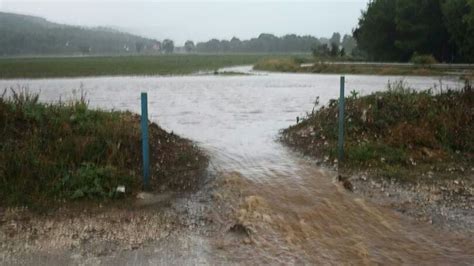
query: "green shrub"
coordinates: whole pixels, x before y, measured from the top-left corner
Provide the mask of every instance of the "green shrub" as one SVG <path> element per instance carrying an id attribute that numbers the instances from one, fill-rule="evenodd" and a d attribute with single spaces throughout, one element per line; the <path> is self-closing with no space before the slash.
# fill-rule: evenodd
<path id="1" fill-rule="evenodd" d="M 438 63 L 434 56 L 432 55 L 423 55 L 425 54 L 420 55 L 416 53 L 414 53 L 410 61 L 411 62 L 417 65 L 427 65 L 436 64 Z"/>
<path id="2" fill-rule="evenodd" d="M 133 182 L 133 178 L 130 176 L 122 174 L 113 166 L 107 166 L 103 167 L 90 163 L 84 163 L 79 168 L 68 174 L 66 174 L 57 187 L 66 198 L 75 199 L 87 198 L 92 199 L 114 198 L 117 194 L 116 190 L 118 186 L 124 186 L 130 188 Z"/>
<path id="3" fill-rule="evenodd" d="M 403 149 L 391 147 L 385 144 L 375 143 L 363 143 L 358 145 L 347 147 L 347 156 L 350 161 L 361 163 L 369 162 L 397 164 L 403 164 L 409 159 L 406 153 Z"/>
<path id="4" fill-rule="evenodd" d="M 292 72 L 298 71 L 300 68 L 300 63 L 299 63 L 293 58 L 287 58 L 285 59 L 266 59 L 258 61 L 254 66 L 254 69 L 260 70 L 271 71 Z"/>

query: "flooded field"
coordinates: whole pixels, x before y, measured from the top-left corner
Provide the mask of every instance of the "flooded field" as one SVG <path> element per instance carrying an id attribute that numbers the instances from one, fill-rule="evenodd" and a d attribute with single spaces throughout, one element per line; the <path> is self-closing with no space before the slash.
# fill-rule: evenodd
<path id="1" fill-rule="evenodd" d="M 252 262 L 295 263 L 311 263 L 320 262 L 357 264 L 362 263 L 401 264 L 471 264 L 474 260 L 474 240 L 466 237 L 436 231 L 427 224 L 418 224 L 390 210 L 382 208 L 346 192 L 333 181 L 334 173 L 321 168 L 292 152 L 275 141 L 280 130 L 296 122 L 296 117 L 301 117 L 313 108 L 315 99 L 319 96 L 321 104 L 325 104 L 331 99 L 339 96 L 339 75 L 276 74 L 254 73 L 256 75 L 224 76 L 203 75 L 176 77 L 115 77 L 29 80 L 0 80 L 0 88 L 27 84 L 30 90 L 41 92 L 40 101 L 64 101 L 78 95 L 82 87 L 93 107 L 108 109 L 128 110 L 140 113 L 140 91 L 148 92 L 150 119 L 168 130 L 195 141 L 207 151 L 211 158 L 210 172 L 241 179 L 239 183 L 242 194 L 248 196 L 247 209 L 241 210 L 241 219 L 249 221 L 260 234 L 252 239 L 255 247 L 247 248 L 234 247 L 228 256 L 242 257 L 246 254 L 259 258 Z M 347 92 L 354 90 L 364 94 L 384 89 L 389 81 L 399 81 L 402 77 L 372 76 L 347 76 Z M 441 88 L 456 88 L 461 85 L 457 80 L 426 77 L 408 77 L 402 79 L 414 89 Z M 229 70 L 241 72 L 250 72 L 249 67 L 237 67 Z M 214 257 L 217 263 L 230 261 Z M 236 259 L 230 262 L 252 261 Z"/>

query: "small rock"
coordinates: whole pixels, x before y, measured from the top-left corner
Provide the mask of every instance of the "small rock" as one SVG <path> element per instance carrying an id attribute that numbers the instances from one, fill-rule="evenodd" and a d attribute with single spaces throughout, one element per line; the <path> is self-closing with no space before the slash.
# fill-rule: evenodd
<path id="1" fill-rule="evenodd" d="M 343 177 L 340 175 L 337 176 L 337 181 L 341 183 L 342 183 L 343 187 L 347 190 L 353 192 L 354 188 L 352 184 L 348 179 L 347 177 Z"/>

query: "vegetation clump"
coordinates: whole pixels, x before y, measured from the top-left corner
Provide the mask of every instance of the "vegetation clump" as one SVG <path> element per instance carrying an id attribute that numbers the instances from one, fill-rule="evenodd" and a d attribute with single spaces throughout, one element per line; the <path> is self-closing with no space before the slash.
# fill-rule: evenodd
<path id="1" fill-rule="evenodd" d="M 408 179 L 413 176 L 406 173 L 420 173 L 414 169 L 429 171 L 440 169 L 448 169 L 452 166 L 462 169 L 469 169 L 473 165 L 474 145 L 474 92 L 468 81 L 463 90 L 416 91 L 406 87 L 403 82 L 388 85 L 388 90 L 361 97 L 354 91 L 346 98 L 345 135 L 346 133 L 345 145 L 346 155 L 344 163 L 339 165 L 344 169 L 373 169 L 382 177 Z M 283 131 L 282 139 L 287 144 L 298 149 L 306 154 L 315 156 L 326 162 L 331 163 L 337 158 L 338 106 L 338 100 L 331 100 L 329 104 L 310 114 L 302 122 Z"/>
<path id="2" fill-rule="evenodd" d="M 418 65 L 430 65 L 439 63 L 436 60 L 433 55 L 420 55 L 416 53 L 412 56 L 411 60 L 411 63 Z"/>
<path id="3" fill-rule="evenodd" d="M 271 71 L 290 72 L 297 72 L 300 68 L 300 64 L 297 59 L 293 58 L 288 58 L 280 59 L 274 58 L 272 59 L 264 59 L 259 61 L 254 65 L 254 69 L 259 70 Z"/>
<path id="4" fill-rule="evenodd" d="M 259 61 L 254 67 L 255 70 L 259 70 L 275 72 L 311 73 L 326 74 L 357 74 L 380 75 L 401 75 L 405 76 L 410 75 L 420 76 L 443 75 L 459 75 L 462 73 L 466 73 L 470 74 L 474 71 L 470 69 L 452 69 L 440 67 L 430 67 L 426 64 L 434 63 L 428 58 L 414 58 L 417 60 L 417 64 L 413 65 L 405 65 L 401 66 L 393 65 L 363 64 L 351 64 L 338 62 L 333 58 L 324 58 L 324 61 L 317 61 L 323 59 L 320 57 L 315 57 L 315 60 L 313 64 L 309 64 L 311 61 L 299 61 L 294 58 L 266 58 Z"/>
<path id="5" fill-rule="evenodd" d="M 0 129 L 2 137 L 0 141 L 0 206 L 24 206 L 41 207 L 66 201 L 83 199 L 94 200 L 105 200 L 132 195 L 141 188 L 141 174 L 142 170 L 141 151 L 140 116 L 126 112 L 91 110 L 83 96 L 80 100 L 66 103 L 48 104 L 38 102 L 38 95 L 29 94 L 25 89 L 12 90 L 8 98 L 5 91 L 0 99 Z M 182 139 L 161 129 L 155 124 L 151 123 L 149 128 L 151 169 L 151 186 L 155 189 L 161 186 L 181 190 L 194 188 L 198 185 L 200 175 L 207 164 L 207 159 L 190 141 Z M 119 186 L 125 186 L 125 195 L 118 190 Z"/>

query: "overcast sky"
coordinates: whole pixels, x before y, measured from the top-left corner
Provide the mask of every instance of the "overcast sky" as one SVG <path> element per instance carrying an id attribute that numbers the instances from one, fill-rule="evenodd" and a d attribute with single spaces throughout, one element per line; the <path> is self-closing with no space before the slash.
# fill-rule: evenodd
<path id="1" fill-rule="evenodd" d="M 89 26 L 109 26 L 144 36 L 159 39 L 169 38 L 174 40 L 178 45 L 182 45 L 186 40 L 201 41 L 208 40 L 212 38 L 223 39 L 229 39 L 235 36 L 241 39 L 256 37 L 261 33 L 271 33 L 279 36 L 290 33 L 295 33 L 301 35 L 313 35 L 319 37 L 330 37 L 333 32 L 350 33 L 356 25 L 362 9 L 366 7 L 369 0 L 331 0 L 295 1 L 270 1 L 258 0 L 228 1 L 224 0 L 218 1 L 164 1 L 150 0 L 146 1 L 126 0 L 0 0 L 0 10 L 6 12 L 13 12 L 40 16 L 54 22 L 69 24 Z"/>

